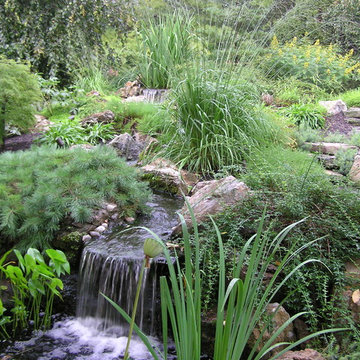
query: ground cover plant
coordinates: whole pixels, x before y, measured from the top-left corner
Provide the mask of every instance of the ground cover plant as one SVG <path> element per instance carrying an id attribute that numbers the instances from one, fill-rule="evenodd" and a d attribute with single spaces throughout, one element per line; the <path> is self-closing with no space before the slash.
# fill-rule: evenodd
<path id="1" fill-rule="evenodd" d="M 101 146 L 88 151 L 82 149 L 62 150 L 47 147 L 35 148 L 29 151 L 13 153 L 5 153 L 0 156 L 0 166 L 2 170 L 0 176 L 0 229 L 3 249 L 8 249 L 20 241 L 19 247 L 26 248 L 32 246 L 42 249 L 50 245 L 55 233 L 59 230 L 66 217 L 70 217 L 74 222 L 83 222 L 91 218 L 93 209 L 95 209 L 105 201 L 111 199 L 118 204 L 120 213 L 130 215 L 141 209 L 148 195 L 145 184 L 137 182 L 137 177 L 135 169 L 128 167 L 123 160 L 117 157 L 115 151 L 109 147 Z"/>

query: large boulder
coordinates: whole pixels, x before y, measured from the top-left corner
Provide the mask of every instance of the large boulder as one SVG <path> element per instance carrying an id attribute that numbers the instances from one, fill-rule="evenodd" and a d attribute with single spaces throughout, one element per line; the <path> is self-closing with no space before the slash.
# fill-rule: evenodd
<path id="1" fill-rule="evenodd" d="M 229 176 L 220 180 L 212 180 L 198 183 L 193 190 L 193 195 L 187 199 L 194 212 L 195 217 L 198 223 L 202 223 L 209 219 L 209 215 L 214 215 L 221 212 L 226 208 L 232 206 L 241 202 L 249 196 L 250 190 L 245 183 L 238 180 L 234 176 Z M 181 211 L 189 228 L 192 226 L 191 219 L 186 203 Z M 173 230 L 173 234 L 178 234 L 181 230 L 181 224 L 178 224 Z"/>
<path id="2" fill-rule="evenodd" d="M 324 107 L 327 111 L 328 115 L 336 115 L 343 112 L 347 111 L 347 107 L 345 103 L 341 100 L 336 100 L 332 101 L 320 101 L 319 104 Z"/>
<path id="3" fill-rule="evenodd" d="M 349 176 L 351 180 L 357 183 L 360 183 L 360 153 L 359 153 L 354 157 L 354 161 L 349 173 Z"/>
<path id="4" fill-rule="evenodd" d="M 162 158 L 158 158 L 151 163 L 142 167 L 141 169 L 143 173 L 143 178 L 149 182 L 152 187 L 177 195 L 188 194 L 191 188 L 197 183 L 199 179 L 196 174 L 190 173 L 184 170 L 180 170 L 170 161 Z"/>
<path id="5" fill-rule="evenodd" d="M 124 133 L 115 137 L 114 139 L 110 141 L 108 145 L 115 148 L 119 156 L 124 157 L 128 160 L 137 160 L 140 154 L 146 145 L 144 142 L 139 141 L 128 133 Z"/>
<path id="6" fill-rule="evenodd" d="M 267 304 L 266 311 L 266 316 L 271 316 L 270 326 L 271 332 L 267 329 L 263 332 L 264 325 L 266 326 L 265 322 L 260 321 L 253 331 L 253 332 L 249 339 L 248 344 L 252 349 L 262 334 L 262 338 L 258 344 L 257 351 L 261 350 L 266 342 L 271 338 L 272 334 L 278 330 L 284 323 L 290 319 L 290 316 L 285 309 L 278 303 Z M 291 322 L 278 336 L 275 340 L 273 344 L 284 342 L 293 342 L 296 340 L 296 336 L 294 330 L 293 324 Z M 269 353 L 268 357 L 264 357 L 264 359 L 269 357 L 281 351 L 285 346 L 279 346 L 273 350 Z"/>
<path id="7" fill-rule="evenodd" d="M 81 126 L 86 127 L 86 126 L 90 126 L 97 123 L 104 123 L 104 124 L 113 122 L 115 118 L 115 116 L 113 112 L 109 110 L 106 110 L 106 111 L 98 113 L 93 114 L 81 120 Z"/>
<path id="8" fill-rule="evenodd" d="M 318 352 L 312 349 L 304 349 L 306 350 L 296 351 L 289 351 L 276 359 L 280 360 L 325 360 L 325 358 Z"/>

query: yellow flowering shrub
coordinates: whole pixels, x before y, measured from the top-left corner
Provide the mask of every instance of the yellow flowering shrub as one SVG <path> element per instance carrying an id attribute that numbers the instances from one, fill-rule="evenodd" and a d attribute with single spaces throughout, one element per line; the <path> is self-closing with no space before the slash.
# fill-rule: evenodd
<path id="1" fill-rule="evenodd" d="M 353 58 L 353 49 L 342 55 L 334 45 L 321 45 L 319 40 L 311 44 L 307 37 L 305 37 L 299 41 L 296 37 L 291 41 L 281 45 L 275 35 L 269 48 L 268 52 L 264 58 L 267 73 L 276 78 L 280 78 L 292 76 L 302 81 L 314 84 L 327 91 L 334 92 L 340 91 L 344 88 L 352 88 L 360 85 L 360 63 Z"/>

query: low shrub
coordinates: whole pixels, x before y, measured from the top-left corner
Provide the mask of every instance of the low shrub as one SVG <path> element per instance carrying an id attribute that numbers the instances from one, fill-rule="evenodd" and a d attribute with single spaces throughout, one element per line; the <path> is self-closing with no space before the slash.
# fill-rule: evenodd
<path id="1" fill-rule="evenodd" d="M 293 76 L 302 81 L 314 84 L 325 90 L 332 92 L 339 92 L 345 87 L 349 88 L 358 86 L 360 82 L 360 63 L 352 58 L 353 50 L 342 56 L 339 51 L 332 45 L 321 45 L 318 40 L 314 43 L 310 43 L 306 37 L 300 40 L 296 38 L 282 45 L 278 43 L 276 36 L 274 36 L 268 54 L 265 58 L 265 68 L 270 76 L 283 78 Z"/>
<path id="2" fill-rule="evenodd" d="M 310 104 L 295 104 L 283 110 L 283 114 L 288 117 L 290 121 L 294 124 L 298 126 L 307 127 L 314 129 L 323 128 L 325 123 L 325 119 L 324 116 L 326 111 L 318 106 Z"/>
<path id="3" fill-rule="evenodd" d="M 353 149 L 343 150 L 340 149 L 336 154 L 335 161 L 335 165 L 339 168 L 338 172 L 344 175 L 348 174 L 353 164 L 355 155 L 357 154 L 357 150 Z"/>
<path id="4" fill-rule="evenodd" d="M 322 89 L 318 86 L 314 84 L 302 81 L 293 76 L 291 76 L 278 80 L 270 81 L 271 88 L 275 96 L 275 102 L 279 105 L 289 105 L 294 104 L 315 102 L 318 100 L 323 100 L 327 98 L 327 93 Z"/>
<path id="5" fill-rule="evenodd" d="M 338 95 L 336 98 L 344 101 L 348 107 L 360 107 L 360 88 L 354 90 L 350 90 Z"/>
<path id="6" fill-rule="evenodd" d="M 4 250 L 19 242 L 19 246 L 26 248 L 30 246 L 41 248 L 48 247 L 65 219 L 69 217 L 76 222 L 84 222 L 90 219 L 92 215 L 92 210 L 98 208 L 106 200 L 113 200 L 119 205 L 119 214 L 132 214 L 144 208 L 144 203 L 149 193 L 144 184 L 137 181 L 136 170 L 128 166 L 121 158 L 117 157 L 114 150 L 105 146 L 99 146 L 88 152 L 82 149 L 62 150 L 47 147 L 35 148 L 29 151 L 12 153 L 8 152 L 0 156 L 0 219 L 1 246 Z"/>

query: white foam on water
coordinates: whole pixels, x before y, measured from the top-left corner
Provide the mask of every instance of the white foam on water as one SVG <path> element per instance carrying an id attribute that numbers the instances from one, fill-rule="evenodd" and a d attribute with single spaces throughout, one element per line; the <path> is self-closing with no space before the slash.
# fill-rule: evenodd
<path id="1" fill-rule="evenodd" d="M 100 360 L 111 360 L 116 359 L 124 354 L 127 341 L 127 337 L 123 336 L 117 336 L 116 333 L 120 333 L 122 329 L 118 329 L 114 325 L 111 329 L 101 330 L 102 326 L 102 321 L 94 318 L 87 318 L 83 319 L 78 318 L 74 319 L 69 319 L 55 323 L 52 329 L 43 334 L 47 337 L 55 340 L 56 346 L 53 350 L 39 357 L 38 360 L 65 359 L 69 356 L 73 359 Z M 146 347 L 142 342 L 133 335 L 130 345 L 129 351 L 131 358 L 138 360 L 148 360 L 153 359 Z"/>

